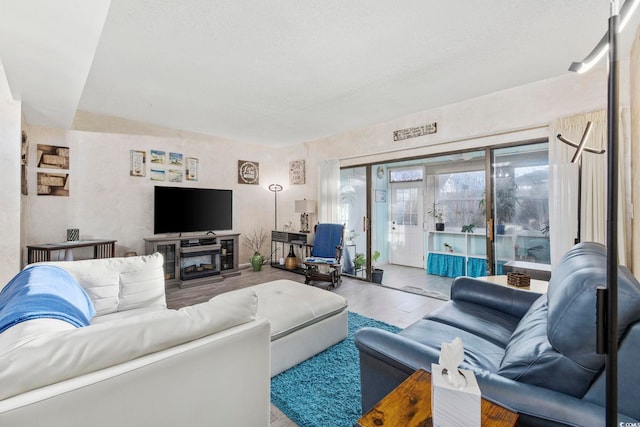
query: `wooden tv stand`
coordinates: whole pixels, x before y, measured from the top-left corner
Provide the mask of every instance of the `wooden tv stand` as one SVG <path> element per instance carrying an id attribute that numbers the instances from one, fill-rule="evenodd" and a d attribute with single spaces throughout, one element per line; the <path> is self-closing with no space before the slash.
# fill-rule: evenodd
<path id="1" fill-rule="evenodd" d="M 227 277 L 239 275 L 239 233 L 211 234 L 180 236 L 156 236 L 145 238 L 145 250 L 148 255 L 159 251 L 164 257 L 165 287 L 177 286 L 181 288 L 220 281 Z"/>

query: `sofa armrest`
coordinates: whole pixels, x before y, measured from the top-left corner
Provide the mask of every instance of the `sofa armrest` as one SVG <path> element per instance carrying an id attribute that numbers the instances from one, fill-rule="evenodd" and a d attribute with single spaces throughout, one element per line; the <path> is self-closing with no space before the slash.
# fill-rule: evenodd
<path id="1" fill-rule="evenodd" d="M 605 410 L 603 406 L 552 390 L 512 380 L 487 371 L 475 373 L 483 398 L 506 407 L 520 414 L 521 421 L 526 420 L 526 425 L 540 426 L 567 425 L 585 427 L 599 427 L 605 424 Z M 618 422 L 638 423 L 638 421 L 619 413 Z"/>
<path id="2" fill-rule="evenodd" d="M 519 289 L 469 277 L 462 276 L 455 279 L 452 284 L 451 291 L 451 299 L 455 301 L 464 301 L 488 307 L 519 318 L 523 317 L 533 302 L 539 298 L 542 294 Z"/>
<path id="3" fill-rule="evenodd" d="M 407 338 L 403 336 L 380 329 L 367 327 L 356 331 L 354 338 L 356 346 L 359 350 L 361 381 L 361 402 L 363 415 L 396 387 L 407 378 L 419 367 L 430 367 L 432 362 L 437 362 L 439 357 L 439 351 Z"/>

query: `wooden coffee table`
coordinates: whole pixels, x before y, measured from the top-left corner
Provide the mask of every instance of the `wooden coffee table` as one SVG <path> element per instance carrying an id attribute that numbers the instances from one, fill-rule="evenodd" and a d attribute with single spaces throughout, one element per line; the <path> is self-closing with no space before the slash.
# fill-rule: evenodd
<path id="1" fill-rule="evenodd" d="M 355 427 L 423 427 L 432 426 L 431 395 L 431 374 L 421 369 L 415 372 L 356 422 Z M 517 421 L 518 414 L 482 398 L 481 403 L 481 427 L 513 427 Z"/>

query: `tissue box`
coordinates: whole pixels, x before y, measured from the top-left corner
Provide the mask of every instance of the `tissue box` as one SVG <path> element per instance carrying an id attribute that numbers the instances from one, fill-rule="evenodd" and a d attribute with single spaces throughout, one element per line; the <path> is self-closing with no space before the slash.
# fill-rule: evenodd
<path id="1" fill-rule="evenodd" d="M 477 381 L 473 372 L 468 370 L 461 370 L 467 381 L 466 387 L 458 389 L 452 386 L 449 382 L 446 376 L 442 374 L 443 366 L 436 364 L 432 364 L 432 418 L 434 427 L 451 427 L 455 426 L 480 427 L 481 423 L 481 393 Z"/>

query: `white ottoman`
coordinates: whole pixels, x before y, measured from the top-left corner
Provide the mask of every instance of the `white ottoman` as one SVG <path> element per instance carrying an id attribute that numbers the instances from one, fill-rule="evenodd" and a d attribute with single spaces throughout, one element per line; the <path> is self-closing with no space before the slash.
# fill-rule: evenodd
<path id="1" fill-rule="evenodd" d="M 257 315 L 268 319 L 271 324 L 271 373 L 272 377 L 296 365 L 346 338 L 348 331 L 348 321 L 347 302 L 345 298 L 329 291 L 288 280 L 277 280 L 231 292 L 241 292 L 245 289 L 254 290 L 258 297 Z"/>

